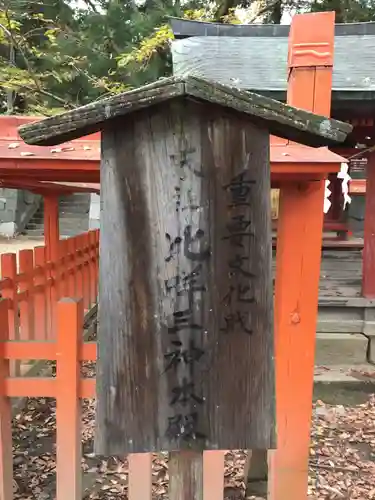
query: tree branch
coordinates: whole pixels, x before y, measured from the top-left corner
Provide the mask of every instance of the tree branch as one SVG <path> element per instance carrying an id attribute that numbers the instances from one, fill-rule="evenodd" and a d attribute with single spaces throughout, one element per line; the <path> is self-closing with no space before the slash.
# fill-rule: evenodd
<path id="1" fill-rule="evenodd" d="M 258 17 L 271 11 L 275 6 L 279 4 L 281 0 L 274 0 L 260 9 L 248 22 L 250 24 L 254 22 Z"/>
<path id="2" fill-rule="evenodd" d="M 99 13 L 94 3 L 90 0 L 84 0 L 84 1 L 96 14 L 100 14 Z"/>
<path id="3" fill-rule="evenodd" d="M 30 91 L 35 91 L 40 94 L 55 100 L 56 101 L 63 105 L 67 108 L 71 109 L 75 109 L 77 107 L 76 106 L 68 102 L 62 98 L 53 94 L 52 93 L 41 88 L 39 88 L 35 89 L 26 85 L 22 84 L 21 88 L 22 88 L 26 89 Z"/>
<path id="4" fill-rule="evenodd" d="M 55 95 L 52 93 L 42 88 L 36 88 L 23 83 L 18 85 L 13 85 L 13 87 L 19 91 L 23 89 L 24 89 L 30 92 L 35 92 L 55 100 L 55 101 L 60 103 L 61 104 L 65 107 L 70 109 L 74 109 L 77 107 L 60 97 Z M 7 85 L 12 85 L 8 83 L 7 81 Z"/>

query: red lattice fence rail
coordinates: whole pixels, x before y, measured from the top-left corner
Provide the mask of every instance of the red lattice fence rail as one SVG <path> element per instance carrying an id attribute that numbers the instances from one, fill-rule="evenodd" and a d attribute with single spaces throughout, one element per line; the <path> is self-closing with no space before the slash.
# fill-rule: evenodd
<path id="1" fill-rule="evenodd" d="M 1 255 L 1 269 L 0 292 L 3 298 L 9 299 L 9 334 L 11 340 L 40 340 L 55 339 L 56 333 L 56 306 L 59 299 L 65 296 L 83 298 L 84 309 L 88 310 L 96 303 L 98 282 L 99 234 L 97 229 L 59 242 L 59 260 L 53 261 L 48 258 L 48 248 L 43 246 L 22 250 L 18 253 L 9 253 Z"/>
<path id="2" fill-rule="evenodd" d="M 81 462 L 82 456 L 81 431 L 81 398 L 95 398 L 95 380 L 91 378 L 81 378 L 80 361 L 95 361 L 97 356 L 96 342 L 83 342 L 83 320 L 84 304 L 82 300 L 63 298 L 56 305 L 56 340 L 9 340 L 9 300 L 0 300 L 0 500 L 13 500 L 12 434 L 11 421 L 11 397 L 47 397 L 56 398 L 56 500 L 81 500 L 83 495 Z M 152 454 L 134 454 L 129 456 L 128 500 L 152 500 Z M 224 481 L 224 453 L 220 451 L 205 452 L 204 463 L 204 500 L 222 500 Z M 26 359 L 56 360 L 56 377 L 11 377 L 9 373 L 9 361 Z"/>

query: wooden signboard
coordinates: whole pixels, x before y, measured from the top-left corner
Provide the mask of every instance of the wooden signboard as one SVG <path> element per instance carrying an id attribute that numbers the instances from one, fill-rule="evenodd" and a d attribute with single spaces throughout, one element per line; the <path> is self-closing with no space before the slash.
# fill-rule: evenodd
<path id="1" fill-rule="evenodd" d="M 242 449 L 269 449 L 275 446 L 275 401 L 273 345 L 273 300 L 271 270 L 271 235 L 269 133 L 317 147 L 343 141 L 351 129 L 349 125 L 288 106 L 268 98 L 194 77 L 161 80 L 146 87 L 86 106 L 20 129 L 21 136 L 30 144 L 56 144 L 102 129 L 101 191 L 103 206 L 101 217 L 99 340 L 97 371 L 97 453 L 109 455 L 165 450 Z M 176 463 L 175 473 L 188 455 L 182 453 Z M 182 498 L 177 488 L 171 498 Z"/>
<path id="2" fill-rule="evenodd" d="M 241 117 L 233 116 L 207 104 L 180 102 L 168 103 L 150 112 L 143 112 L 103 132 L 101 190 L 104 204 L 101 216 L 100 309 L 100 339 L 106 338 L 99 350 L 98 427 L 105 429 L 97 446 L 107 454 L 156 450 L 251 448 L 272 448 L 274 444 L 273 298 L 271 269 L 271 239 L 269 141 L 268 132 L 253 125 Z"/>

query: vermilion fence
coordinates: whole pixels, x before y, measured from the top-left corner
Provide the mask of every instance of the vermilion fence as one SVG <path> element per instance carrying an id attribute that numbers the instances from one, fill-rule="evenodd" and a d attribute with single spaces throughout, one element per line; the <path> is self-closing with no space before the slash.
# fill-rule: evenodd
<path id="1" fill-rule="evenodd" d="M 81 300 L 65 298 L 58 302 L 56 309 L 56 317 L 57 333 L 55 341 L 27 341 L 9 340 L 9 301 L 3 299 L 0 303 L 0 500 L 13 500 L 13 475 L 10 397 L 49 397 L 56 398 L 56 500 L 82 500 L 82 471 L 81 462 L 82 456 L 80 399 L 95 397 L 95 379 L 81 378 L 80 369 L 80 361 L 96 361 L 96 342 L 83 342 L 83 313 L 84 305 Z M 129 456 L 128 500 L 152 500 L 152 454 L 134 454 Z M 220 451 L 204 453 L 204 500 L 222 500 L 224 481 L 224 453 Z M 57 360 L 56 377 L 41 378 L 17 377 L 9 377 L 9 360 L 19 360 L 27 358 L 39 360 Z"/>
<path id="2" fill-rule="evenodd" d="M 36 397 L 50 397 L 56 399 L 56 500 L 82 500 L 82 479 L 81 398 L 95 398 L 95 379 L 81 378 L 80 365 L 81 361 L 95 361 L 97 356 L 96 342 L 84 342 L 83 331 L 84 314 L 97 300 L 99 244 L 99 231 L 92 231 L 60 242 L 58 259 L 52 262 L 48 257 L 49 249 L 43 246 L 13 254 L 1 255 L 0 306 L 0 500 L 13 500 L 13 469 L 11 413 L 11 398 Z M 146 453 L 129 455 L 128 500 L 152 500 L 152 454 Z M 222 500 L 224 485 L 224 453 L 218 451 L 204 453 L 204 500 Z M 21 360 L 56 361 L 56 376 L 42 377 L 21 376 L 19 368 Z"/>
<path id="3" fill-rule="evenodd" d="M 86 311 L 96 302 L 98 275 L 99 240 L 99 230 L 94 230 L 59 242 L 59 258 L 54 261 L 48 258 L 48 248 L 42 246 L 31 249 L 21 250 L 18 254 L 10 253 L 1 255 L 1 271 L 0 292 L 3 298 L 9 299 L 9 331 L 10 339 L 21 340 L 37 340 L 54 339 L 56 332 L 56 305 L 59 298 L 68 296 L 82 298 Z"/>

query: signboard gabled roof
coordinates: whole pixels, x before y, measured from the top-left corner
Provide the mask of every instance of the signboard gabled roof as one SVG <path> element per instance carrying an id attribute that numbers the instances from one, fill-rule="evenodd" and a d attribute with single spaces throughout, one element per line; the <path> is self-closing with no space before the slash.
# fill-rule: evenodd
<path id="1" fill-rule="evenodd" d="M 213 104 L 242 114 L 255 124 L 268 129 L 271 134 L 304 144 L 314 146 L 322 146 L 343 142 L 352 129 L 351 125 L 289 106 L 278 101 L 230 86 L 191 76 L 162 79 L 152 84 L 99 101 L 38 122 L 20 127 L 19 134 L 27 144 L 38 145 L 54 145 L 84 136 L 103 129 L 108 122 L 118 118 L 172 99 L 180 98 Z"/>

